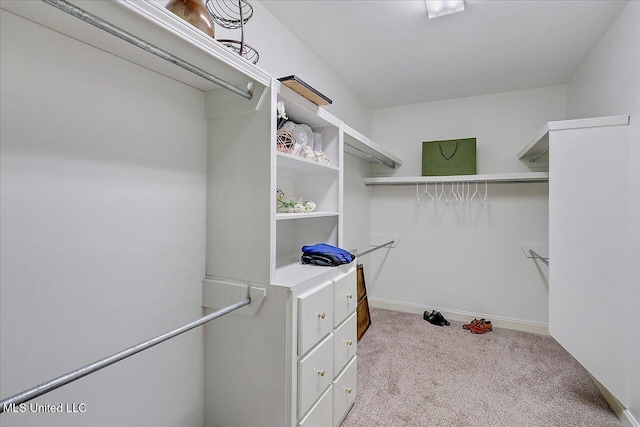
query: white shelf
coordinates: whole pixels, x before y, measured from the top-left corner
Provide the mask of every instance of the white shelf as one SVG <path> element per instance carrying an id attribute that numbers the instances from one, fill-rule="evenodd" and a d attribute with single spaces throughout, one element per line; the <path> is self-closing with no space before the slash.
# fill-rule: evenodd
<path id="1" fill-rule="evenodd" d="M 296 155 L 281 152 L 277 151 L 278 161 L 278 168 L 284 168 L 284 169 L 299 173 L 334 173 L 340 171 L 337 166 L 330 164 L 325 164 L 312 160 L 306 159 Z"/>
<path id="2" fill-rule="evenodd" d="M 444 176 L 399 177 L 364 178 L 362 181 L 368 186 L 383 185 L 406 185 L 428 183 L 474 182 L 494 182 L 509 183 L 532 182 L 541 182 L 548 181 L 549 177 L 548 172 L 523 172 L 521 173 L 486 174 L 468 175 Z"/>
<path id="3" fill-rule="evenodd" d="M 357 157 L 384 164 L 393 169 L 402 165 L 402 161 L 397 157 L 354 129 L 344 123 L 343 127 L 344 137 L 344 151 Z"/>
<path id="4" fill-rule="evenodd" d="M 327 267 L 312 265 L 302 264 L 300 260 L 302 253 L 298 252 L 277 257 L 275 274 L 272 281 L 273 285 L 291 288 L 304 283 L 321 275 L 335 271 L 335 267 Z"/>
<path id="5" fill-rule="evenodd" d="M 629 115 L 621 115 L 619 116 L 595 117 L 596 118 L 579 119 L 559 121 L 552 121 L 545 124 L 542 128 L 524 148 L 519 152 L 518 159 L 529 162 L 529 160 L 534 159 L 549 148 L 549 131 L 597 127 L 620 125 L 627 125 L 629 122 Z"/>
<path id="6" fill-rule="evenodd" d="M 339 216 L 339 212 L 331 212 L 313 211 L 315 212 L 303 213 L 276 213 L 276 220 L 302 219 L 325 217 Z"/>
<path id="7" fill-rule="evenodd" d="M 271 76 L 199 30 L 184 21 L 164 8 L 165 2 L 122 0 L 120 1 L 72 1 L 79 7 L 136 36 L 242 89 L 246 88 L 248 83 L 257 83 L 265 87 L 270 85 Z M 221 88 L 218 85 L 181 68 L 59 10 L 43 2 L 25 1 L 3 1 L 1 7 L 42 25 L 154 71 L 204 91 Z"/>

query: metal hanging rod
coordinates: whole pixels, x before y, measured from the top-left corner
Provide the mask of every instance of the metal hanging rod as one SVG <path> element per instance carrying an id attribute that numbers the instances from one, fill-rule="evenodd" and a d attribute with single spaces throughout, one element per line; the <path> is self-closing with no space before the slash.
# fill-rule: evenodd
<path id="1" fill-rule="evenodd" d="M 350 144 L 345 141 L 344 144 L 345 145 L 363 154 L 369 158 L 381 164 L 383 164 L 391 168 L 391 169 L 395 169 L 395 164 L 392 164 L 377 158 L 374 156 Z"/>
<path id="2" fill-rule="evenodd" d="M 4 412 L 5 409 L 26 402 L 99 370 L 172 338 L 222 316 L 238 309 L 251 303 L 251 298 L 246 298 L 236 303 L 211 313 L 183 326 L 165 333 L 156 337 L 133 346 L 107 357 L 101 359 L 36 386 L 10 397 L 0 401 L 0 413 Z"/>
<path id="3" fill-rule="evenodd" d="M 251 99 L 253 95 L 251 91 L 241 89 L 194 65 L 124 30 L 64 0 L 41 0 L 44 2 L 56 8 L 88 23 L 146 51 L 155 55 L 184 69 L 218 85 L 230 91 L 247 99 Z"/>
<path id="4" fill-rule="evenodd" d="M 473 183 L 503 184 L 524 183 L 543 183 L 549 181 L 549 172 L 515 172 L 513 173 L 483 174 L 443 176 L 399 176 L 363 178 L 362 181 L 366 186 L 409 186 L 425 184 L 440 184 Z"/>
<path id="5" fill-rule="evenodd" d="M 536 161 L 545 154 L 549 152 L 549 147 L 546 148 L 528 161 L 532 163 Z"/>
<path id="6" fill-rule="evenodd" d="M 549 262 L 547 258 L 544 258 L 531 249 L 529 249 L 529 252 L 533 257 L 538 259 L 548 266 L 549 266 Z"/>
<path id="7" fill-rule="evenodd" d="M 368 254 L 382 248 L 392 244 L 396 241 L 392 240 L 390 241 L 367 250 L 361 253 L 357 254 L 358 257 L 360 257 Z"/>

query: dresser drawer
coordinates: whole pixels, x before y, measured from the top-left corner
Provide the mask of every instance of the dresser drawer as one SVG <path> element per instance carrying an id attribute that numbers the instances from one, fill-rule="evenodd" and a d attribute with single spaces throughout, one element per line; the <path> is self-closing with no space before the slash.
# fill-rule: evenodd
<path id="1" fill-rule="evenodd" d="M 333 426 L 335 427 L 340 425 L 353 405 L 356 397 L 356 373 L 357 357 L 355 355 L 344 370 L 333 382 Z"/>
<path id="2" fill-rule="evenodd" d="M 333 419 L 332 414 L 332 407 L 333 401 L 332 392 L 332 388 L 329 388 L 312 408 L 309 412 L 298 424 L 299 427 L 331 427 Z"/>
<path id="3" fill-rule="evenodd" d="M 305 414 L 317 399 L 330 385 L 334 375 L 333 370 L 333 334 L 330 334 L 315 348 L 299 361 L 298 366 L 298 418 Z"/>
<path id="4" fill-rule="evenodd" d="M 317 289 L 298 298 L 298 354 L 303 355 L 321 339 L 333 330 L 333 289 L 332 282 L 327 282 Z"/>
<path id="5" fill-rule="evenodd" d="M 338 329 L 334 331 L 334 373 L 339 373 L 351 358 L 356 355 L 357 345 L 357 317 L 355 312 Z"/>
<path id="6" fill-rule="evenodd" d="M 334 307 L 334 325 L 337 326 L 347 318 L 351 314 L 355 312 L 357 306 L 356 271 L 352 270 L 351 272 L 341 277 L 335 281 L 333 289 Z"/>

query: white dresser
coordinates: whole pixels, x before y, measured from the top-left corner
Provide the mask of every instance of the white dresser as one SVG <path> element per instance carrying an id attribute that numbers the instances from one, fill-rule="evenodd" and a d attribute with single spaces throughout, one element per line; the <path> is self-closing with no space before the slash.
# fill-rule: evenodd
<path id="1" fill-rule="evenodd" d="M 205 327 L 205 426 L 337 426 L 341 424 L 356 399 L 357 334 L 356 309 L 357 302 L 355 262 L 338 267 L 299 266 L 323 270 L 321 274 L 306 282 L 292 287 L 273 285 L 267 287 L 253 286 L 251 290 L 254 301 L 252 305 L 225 316 Z M 215 280 L 204 280 L 204 304 L 216 309 L 246 292 L 241 285 Z"/>
<path id="2" fill-rule="evenodd" d="M 355 271 L 352 267 L 348 272 L 311 290 L 297 298 L 298 321 L 297 344 L 298 367 L 297 372 L 297 415 L 300 426 L 309 426 L 324 425 L 339 426 L 353 404 L 356 396 L 356 353 L 357 341 L 356 318 L 356 288 Z"/>

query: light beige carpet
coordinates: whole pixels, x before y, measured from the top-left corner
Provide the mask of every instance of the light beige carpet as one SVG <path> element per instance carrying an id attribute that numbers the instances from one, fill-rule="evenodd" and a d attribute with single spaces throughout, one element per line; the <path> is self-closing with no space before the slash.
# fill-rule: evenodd
<path id="1" fill-rule="evenodd" d="M 596 388 L 586 371 L 551 337 L 504 329 L 498 329 L 483 335 L 475 335 L 462 329 L 461 322 L 452 322 L 450 327 L 434 326 L 423 320 L 421 315 L 402 313 L 372 308 L 372 325 L 358 345 L 357 401 L 341 427 L 402 426 L 483 426 L 536 426 L 588 426 L 601 427 L 622 425 Z"/>

